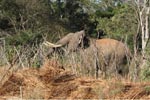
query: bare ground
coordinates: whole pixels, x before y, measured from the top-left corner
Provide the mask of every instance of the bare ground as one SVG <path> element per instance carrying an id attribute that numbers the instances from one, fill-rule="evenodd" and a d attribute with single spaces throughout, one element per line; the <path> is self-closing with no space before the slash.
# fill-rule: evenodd
<path id="1" fill-rule="evenodd" d="M 80 77 L 74 74 L 70 71 L 67 71 L 63 69 L 61 65 L 56 62 L 52 61 L 47 61 L 41 68 L 37 69 L 31 68 L 21 69 L 15 72 L 7 74 L 7 78 L 1 82 L 0 87 L 0 99 L 4 99 L 12 98 L 17 99 L 21 98 L 28 99 L 103 99 L 101 98 L 110 99 L 150 99 L 150 83 L 146 82 L 136 82 L 136 83 L 125 80 L 111 79 L 107 80 L 99 79 L 95 79 L 88 77 Z M 4 69 L 1 66 L 0 73 L 2 75 Z"/>

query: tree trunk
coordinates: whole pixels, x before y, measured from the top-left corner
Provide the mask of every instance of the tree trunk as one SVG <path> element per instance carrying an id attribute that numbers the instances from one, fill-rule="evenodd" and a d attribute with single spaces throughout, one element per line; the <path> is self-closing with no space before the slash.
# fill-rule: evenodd
<path id="1" fill-rule="evenodd" d="M 150 2 L 149 0 L 144 0 L 144 1 L 143 5 L 140 5 L 140 1 L 138 6 L 139 10 L 140 22 L 142 34 L 142 54 L 143 60 L 142 58 L 142 63 L 141 67 L 143 68 L 145 66 L 146 62 L 146 57 L 147 59 L 146 54 L 146 48 L 148 43 L 149 37 L 149 24 L 148 26 L 149 22 L 149 18 L 150 8 L 149 2 Z M 140 9 L 141 8 L 143 9 Z"/>

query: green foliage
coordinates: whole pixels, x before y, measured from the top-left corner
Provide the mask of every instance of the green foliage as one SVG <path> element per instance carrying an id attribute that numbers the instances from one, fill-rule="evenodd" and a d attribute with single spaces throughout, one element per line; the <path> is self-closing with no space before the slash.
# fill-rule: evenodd
<path id="1" fill-rule="evenodd" d="M 97 27 L 97 29 L 102 29 L 107 33 L 107 37 L 114 38 L 120 40 L 122 40 L 126 42 L 127 40 L 127 43 L 131 46 L 129 47 L 133 48 L 133 36 L 136 32 L 137 24 L 138 23 L 136 18 L 135 15 L 136 15 L 134 10 L 130 5 L 126 4 L 121 4 L 123 5 L 119 5 L 112 8 L 111 9 L 109 8 L 105 11 L 107 12 L 102 14 L 102 16 L 99 10 L 100 15 L 98 14 L 96 15 L 101 17 L 97 19 L 99 23 Z"/>
<path id="2" fill-rule="evenodd" d="M 11 15 L 11 17 L 14 16 L 19 16 L 19 13 L 21 13 L 21 6 L 20 6 L 16 4 L 16 0 L 8 0 L 10 1 L 6 0 L 1 0 L 0 4 L 1 4 L 0 8 L 1 6 L 1 11 L 3 11 L 3 15 L 5 13 L 7 15 Z"/>
<path id="3" fill-rule="evenodd" d="M 78 0 L 74 1 L 70 0 L 67 0 L 65 5 L 64 8 L 64 18 L 67 18 L 68 20 L 68 24 L 73 31 L 76 31 L 86 28 L 88 28 L 90 31 L 93 27 L 90 26 L 94 26 L 94 21 L 90 20 L 90 14 L 87 12 L 85 11 L 87 10 L 86 7 L 85 3 L 89 3 L 85 0 Z"/>
<path id="4" fill-rule="evenodd" d="M 13 47 L 14 46 L 11 46 L 7 45 L 5 49 L 5 53 L 7 58 L 9 62 L 12 62 L 14 59 L 14 55 L 15 57 L 16 53 Z M 19 49 L 19 48 L 20 47 L 16 48 Z"/>
<path id="5" fill-rule="evenodd" d="M 132 6 L 127 3 L 123 3 L 122 0 L 0 0 L 0 30 L 4 31 L 10 35 L 5 35 L 6 39 L 6 43 L 7 45 L 16 46 L 38 44 L 42 42 L 43 41 L 43 37 L 49 41 L 55 42 L 71 31 L 71 32 L 75 32 L 80 30 L 85 29 L 88 35 L 95 37 L 97 36 L 97 30 L 102 29 L 107 35 L 106 37 L 114 38 L 120 40 L 127 42 L 130 46 L 132 49 L 133 47 L 133 36 L 136 32 L 137 26 L 137 19 L 135 16 L 135 11 Z"/>
<path id="6" fill-rule="evenodd" d="M 96 16 L 98 16 L 102 18 L 109 18 L 113 17 L 115 13 L 113 12 L 113 8 L 109 7 L 108 6 L 107 10 L 100 10 L 96 11 Z"/>
<path id="7" fill-rule="evenodd" d="M 141 77 L 142 79 L 148 81 L 150 80 L 150 61 L 149 63 L 150 59 L 150 55 L 149 57 L 150 53 L 150 50 L 149 52 L 150 47 L 149 43 L 150 45 L 150 41 L 147 45 L 147 47 L 145 49 L 146 54 L 145 55 L 145 60 L 144 58 L 145 62 L 145 63 L 143 67 L 142 68 L 141 73 L 140 71 Z"/>
<path id="8" fill-rule="evenodd" d="M 47 3 L 46 0 L 1 0 L 0 4 L 1 10 L 0 10 L 2 13 L 1 17 L 5 18 L 5 20 L 7 20 L 9 25 L 13 26 L 10 28 L 16 32 L 21 31 L 19 30 L 24 30 L 29 29 L 29 28 L 33 30 L 38 28 L 47 22 L 47 19 L 49 15 L 48 16 L 49 12 L 48 7 L 46 4 Z"/>
<path id="9" fill-rule="evenodd" d="M 13 40 L 17 42 L 14 42 L 14 44 L 18 44 L 18 42 L 22 44 L 22 42 L 27 40 L 25 38 L 27 38 L 30 38 L 31 34 L 25 33 L 21 33 L 30 30 L 34 33 L 38 30 L 44 32 L 45 36 L 51 37 L 49 36 L 56 36 L 56 40 L 58 36 L 62 36 L 66 30 L 78 31 L 85 28 L 85 26 L 89 28 L 87 28 L 92 34 L 92 32 L 95 28 L 95 25 L 93 20 L 90 20 L 90 17 L 88 13 L 84 11 L 83 5 L 89 1 L 82 0 L 72 1 L 67 0 L 66 2 L 62 2 L 59 0 L 54 1 L 40 0 L 1 0 L 0 3 L 0 13 L 1 11 L 0 18 L 0 29 L 4 30 L 17 35 L 13 35 L 16 37 L 13 37 L 9 40 Z M 24 36 L 25 34 L 25 36 L 26 37 L 24 38 L 20 38 L 18 37 Z M 60 26 L 60 28 L 53 28 L 56 26 Z M 59 32 L 62 28 L 64 31 Z M 43 29 L 44 30 L 39 30 L 39 29 Z M 22 41 L 21 41 L 22 39 L 24 40 Z"/>
<path id="10" fill-rule="evenodd" d="M 39 44 L 42 38 L 42 34 L 38 33 L 31 33 L 31 31 L 22 31 L 24 32 L 20 32 L 19 34 L 16 34 L 12 36 L 6 38 L 6 44 L 18 46 L 16 45 L 23 45 L 32 44 L 36 43 Z"/>
<path id="11" fill-rule="evenodd" d="M 147 93 L 149 93 L 150 91 L 150 86 L 145 86 L 144 89 L 146 92 Z"/>
<path id="12" fill-rule="evenodd" d="M 150 79 L 150 68 L 148 67 L 144 69 L 143 69 L 141 73 L 141 79 L 147 81 L 149 81 Z"/>
<path id="13" fill-rule="evenodd" d="M 54 29 L 50 27 L 55 24 L 56 25 L 58 24 L 67 29 L 65 30 L 78 31 L 82 29 L 86 29 L 88 34 L 89 33 L 91 36 L 95 36 L 96 30 L 101 29 L 103 29 L 109 38 L 110 37 L 115 38 L 120 40 L 124 39 L 124 37 L 128 36 L 129 43 L 132 43 L 131 38 L 132 37 L 134 33 L 136 33 L 137 22 L 134 16 L 135 14 L 134 9 L 133 11 L 132 7 L 127 4 L 123 3 L 119 0 L 113 0 L 111 1 L 107 0 L 103 0 L 100 2 L 96 1 L 82 0 L 74 0 L 76 1 L 68 0 L 64 1 L 58 0 L 54 1 L 48 0 L 50 1 L 44 0 L 1 0 L 0 3 L 1 12 L 0 16 L 0 24 L 1 22 L 0 28 L 9 30 L 18 34 L 18 32 L 22 31 L 31 30 L 34 32 L 40 28 L 45 30 L 48 36 L 54 34 L 58 29 L 51 31 L 50 32 L 48 28 Z"/>

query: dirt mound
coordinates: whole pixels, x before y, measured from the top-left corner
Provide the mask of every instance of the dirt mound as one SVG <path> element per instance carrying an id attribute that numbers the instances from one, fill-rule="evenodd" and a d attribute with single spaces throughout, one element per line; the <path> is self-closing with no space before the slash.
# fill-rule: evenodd
<path id="1" fill-rule="evenodd" d="M 44 66 L 38 69 L 30 68 L 19 70 L 16 72 L 10 75 L 6 81 L 0 86 L 0 97 L 7 98 L 15 98 L 36 99 L 99 99 L 103 98 L 110 99 L 108 98 L 121 99 L 138 99 L 142 98 L 149 99 L 150 97 L 150 83 L 136 83 L 126 82 L 115 80 L 107 80 L 95 79 L 84 77 L 79 77 L 69 71 L 64 70 L 62 66 L 58 63 L 54 61 L 48 61 Z"/>
<path id="2" fill-rule="evenodd" d="M 150 83 L 126 83 L 125 85 L 124 83 L 124 88 L 122 90 L 120 94 L 116 95 L 116 97 L 115 98 L 125 99 L 123 98 L 130 99 L 150 99 Z"/>
<path id="3" fill-rule="evenodd" d="M 35 69 L 25 69 L 23 70 L 22 70 L 12 74 L 8 79 L 8 80 L 4 82 L 0 88 L 0 95 L 5 96 L 20 96 L 31 97 L 31 93 L 34 94 L 34 92 L 38 92 L 38 90 L 42 90 L 46 89 L 45 85 L 39 80 L 37 76 L 39 75 L 37 75 L 38 71 Z"/>

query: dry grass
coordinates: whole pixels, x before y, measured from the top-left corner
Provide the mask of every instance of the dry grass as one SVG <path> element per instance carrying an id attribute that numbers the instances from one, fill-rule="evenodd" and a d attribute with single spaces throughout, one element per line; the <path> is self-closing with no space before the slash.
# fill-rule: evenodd
<path id="1" fill-rule="evenodd" d="M 105 99 L 135 99 L 150 99 L 150 83 L 141 83 L 143 82 L 134 83 L 124 79 L 119 79 L 121 80 L 115 79 L 110 79 L 106 80 L 100 79 L 95 79 L 88 77 L 80 77 L 74 74 L 70 71 L 65 71 L 62 67 L 57 61 L 53 60 L 54 61 L 46 61 L 46 63 L 42 67 L 38 69 L 32 68 L 27 68 L 18 70 L 18 71 L 8 75 L 7 81 L 6 79 L 0 86 L 0 98 L 4 99 L 7 98 L 13 98 L 34 99 Z M 2 73 L 3 68 L 1 68 L 0 72 Z"/>

